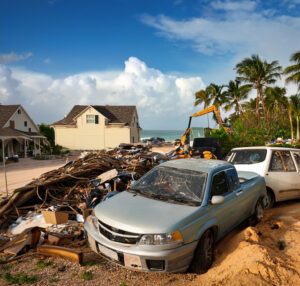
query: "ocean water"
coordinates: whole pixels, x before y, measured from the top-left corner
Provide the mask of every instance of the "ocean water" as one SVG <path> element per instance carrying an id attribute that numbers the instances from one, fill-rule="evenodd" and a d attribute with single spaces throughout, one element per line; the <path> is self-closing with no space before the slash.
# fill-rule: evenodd
<path id="1" fill-rule="evenodd" d="M 176 139 L 180 139 L 182 135 L 184 132 L 184 130 L 144 130 L 144 128 L 141 132 L 141 140 L 146 139 L 148 139 L 152 137 L 158 137 L 163 138 L 167 141 L 173 141 Z"/>
<path id="2" fill-rule="evenodd" d="M 141 133 L 141 140 L 146 139 L 153 137 L 158 137 L 163 138 L 167 141 L 173 141 L 176 139 L 180 139 L 183 134 L 184 134 L 185 130 L 142 130 Z M 191 139 L 197 137 L 204 137 L 204 128 L 200 128 L 192 128 L 191 133 Z"/>

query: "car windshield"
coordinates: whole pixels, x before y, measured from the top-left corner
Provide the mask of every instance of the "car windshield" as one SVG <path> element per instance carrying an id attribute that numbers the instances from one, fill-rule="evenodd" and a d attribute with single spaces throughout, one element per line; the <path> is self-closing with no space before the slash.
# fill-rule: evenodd
<path id="1" fill-rule="evenodd" d="M 200 205 L 203 197 L 203 196 L 207 173 L 184 169 L 171 168 L 171 167 L 158 166 L 148 173 L 135 183 L 129 191 L 130 192 L 138 193 L 145 196 L 160 200 L 176 203 L 187 204 L 196 206 Z"/>
<path id="2" fill-rule="evenodd" d="M 228 153 L 227 159 L 230 163 L 237 164 L 254 164 L 259 163 L 264 161 L 266 157 L 267 151 L 266 149 L 245 149 L 243 150 L 232 150 L 229 155 Z"/>

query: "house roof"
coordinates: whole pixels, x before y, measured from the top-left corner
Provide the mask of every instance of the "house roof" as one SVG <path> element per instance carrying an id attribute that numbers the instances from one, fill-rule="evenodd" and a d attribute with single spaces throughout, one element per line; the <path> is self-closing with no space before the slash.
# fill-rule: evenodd
<path id="1" fill-rule="evenodd" d="M 109 123 L 123 123 L 128 125 L 131 123 L 132 119 L 133 116 L 136 111 L 136 107 L 134 106 L 115 106 L 107 105 L 103 106 L 97 105 L 89 105 L 92 107 L 104 116 L 109 120 Z M 74 125 L 77 123 L 76 122 L 75 118 L 82 112 L 87 108 L 90 106 L 88 105 L 75 105 L 69 113 L 65 118 L 54 123 L 51 125 Z"/>
<path id="2" fill-rule="evenodd" d="M 30 139 L 30 137 L 22 132 L 8 127 L 6 128 L 0 128 L 0 137 L 1 139 L 18 138 L 23 138 Z"/>
<path id="3" fill-rule="evenodd" d="M 7 122 L 20 106 L 21 105 L 1 105 L 0 103 L 0 128 L 2 128 Z"/>

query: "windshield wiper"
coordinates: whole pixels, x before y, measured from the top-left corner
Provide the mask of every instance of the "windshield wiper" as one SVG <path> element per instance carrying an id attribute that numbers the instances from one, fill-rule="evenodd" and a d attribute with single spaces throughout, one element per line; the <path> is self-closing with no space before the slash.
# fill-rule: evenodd
<path id="1" fill-rule="evenodd" d="M 193 198 L 187 195 L 179 194 L 175 194 L 175 195 L 168 197 L 171 199 L 175 201 L 180 202 L 196 205 L 198 205 L 202 202 L 198 201 L 197 201 Z"/>
<path id="2" fill-rule="evenodd" d="M 127 191 L 132 193 L 136 195 L 138 194 L 142 194 L 143 193 L 140 189 L 134 188 L 131 188 L 127 189 Z"/>

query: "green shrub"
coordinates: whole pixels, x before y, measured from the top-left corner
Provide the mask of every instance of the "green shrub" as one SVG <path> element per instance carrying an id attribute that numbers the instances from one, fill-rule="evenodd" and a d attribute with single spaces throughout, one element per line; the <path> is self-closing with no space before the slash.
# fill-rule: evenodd
<path id="1" fill-rule="evenodd" d="M 90 271 L 83 271 L 81 274 L 81 278 L 86 281 L 92 280 L 93 278 L 93 273 Z"/>
<path id="2" fill-rule="evenodd" d="M 20 285 L 25 284 L 32 284 L 38 281 L 38 277 L 35 275 L 27 275 L 23 273 L 16 274 L 14 275 L 9 272 L 8 272 L 3 275 L 3 279 L 10 284 L 16 284 Z"/>
<path id="3" fill-rule="evenodd" d="M 38 269 L 43 269 L 47 267 L 52 265 L 53 263 L 51 261 L 39 260 L 38 262 L 37 260 L 36 267 Z"/>

